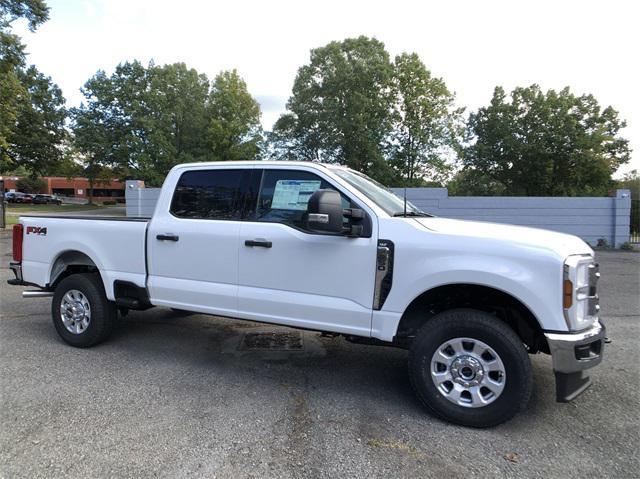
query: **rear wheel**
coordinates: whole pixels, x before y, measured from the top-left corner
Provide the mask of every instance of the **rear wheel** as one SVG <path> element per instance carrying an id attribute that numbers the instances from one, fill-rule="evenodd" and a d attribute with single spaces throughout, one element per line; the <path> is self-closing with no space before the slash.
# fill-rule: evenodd
<path id="1" fill-rule="evenodd" d="M 95 273 L 70 275 L 62 280 L 56 287 L 52 303 L 52 319 L 57 332 L 64 341 L 75 347 L 89 347 L 105 340 L 110 334 L 117 316 L 117 310 L 115 304 L 107 300 L 99 274 Z"/>
<path id="2" fill-rule="evenodd" d="M 521 340 L 510 327 L 490 314 L 476 310 L 460 309 L 443 312 L 428 321 L 418 332 L 410 350 L 409 365 L 411 382 L 419 398 L 429 411 L 435 415 L 451 422 L 471 427 L 488 427 L 502 423 L 527 406 L 532 390 L 532 372 L 528 354 Z"/>

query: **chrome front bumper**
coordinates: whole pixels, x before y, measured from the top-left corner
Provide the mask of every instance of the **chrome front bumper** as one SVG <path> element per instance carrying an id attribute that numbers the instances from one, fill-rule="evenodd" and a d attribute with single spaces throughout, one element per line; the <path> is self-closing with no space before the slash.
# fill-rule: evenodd
<path id="1" fill-rule="evenodd" d="M 597 365 L 602 361 L 606 329 L 601 322 L 597 321 L 591 329 L 577 333 L 563 333 L 549 332 L 545 334 L 552 357 L 553 367 L 556 380 L 556 399 L 560 402 L 567 402 L 573 400 L 590 386 L 591 382 L 589 377 L 585 375 L 584 371 Z"/>

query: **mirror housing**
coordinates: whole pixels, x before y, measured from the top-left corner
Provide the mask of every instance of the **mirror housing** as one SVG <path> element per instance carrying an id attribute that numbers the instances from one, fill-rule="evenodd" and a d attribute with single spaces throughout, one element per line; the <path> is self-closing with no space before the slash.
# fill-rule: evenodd
<path id="1" fill-rule="evenodd" d="M 314 192 L 308 201 L 306 220 L 307 229 L 312 231 L 321 232 L 329 234 L 341 234 L 353 238 L 362 236 L 364 232 L 364 227 L 363 223 L 366 218 L 366 214 L 363 210 L 355 208 L 342 209 L 342 197 L 337 191 L 329 189 L 319 189 Z M 348 226 L 344 226 L 343 221 L 343 217 L 348 218 Z"/>
<path id="2" fill-rule="evenodd" d="M 317 189 L 311 196 L 308 202 L 307 209 L 307 228 L 314 231 L 340 234 L 343 229 L 343 222 L 342 217 L 343 213 L 341 196 L 337 191 L 329 189 Z"/>

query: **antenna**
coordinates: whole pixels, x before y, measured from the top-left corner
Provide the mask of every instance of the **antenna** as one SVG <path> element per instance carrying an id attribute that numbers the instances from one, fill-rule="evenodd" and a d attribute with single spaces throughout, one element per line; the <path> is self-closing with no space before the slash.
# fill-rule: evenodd
<path id="1" fill-rule="evenodd" d="M 407 185 L 409 178 L 409 163 L 407 159 L 407 167 L 406 176 L 404 179 L 404 212 L 403 214 L 406 219 L 407 216 Z"/>
<path id="2" fill-rule="evenodd" d="M 404 193 L 404 217 L 408 216 L 407 215 L 407 191 L 406 184 L 405 182 Z"/>

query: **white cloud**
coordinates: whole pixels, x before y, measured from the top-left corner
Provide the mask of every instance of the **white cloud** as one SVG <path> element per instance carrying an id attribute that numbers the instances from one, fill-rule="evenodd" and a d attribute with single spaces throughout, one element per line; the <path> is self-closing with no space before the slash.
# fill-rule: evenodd
<path id="1" fill-rule="evenodd" d="M 34 34 L 21 32 L 28 46 L 29 59 L 61 86 L 71 105 L 81 100 L 78 89 L 98 69 L 112 70 L 118 62 L 136 58 L 146 62 L 152 58 L 158 63 L 182 61 L 211 77 L 223 69 L 237 68 L 256 97 L 270 102 L 263 115 L 264 127 L 269 129 L 281 111 L 270 100 L 287 99 L 298 67 L 308 60 L 309 50 L 332 41 L 363 34 L 381 39 L 393 55 L 403 51 L 416 51 L 434 74 L 441 76 L 457 94 L 459 104 L 474 109 L 488 102 L 495 84 L 509 88 L 538 82 L 543 88 L 561 88 L 568 85 L 577 93 L 593 93 L 602 105 L 612 104 L 630 124 L 625 133 L 636 151 L 640 151 L 640 104 L 636 49 L 640 41 L 637 28 L 638 8 L 632 1 L 460 1 L 343 1 L 329 0 L 320 2 L 280 1 L 235 2 L 132 0 L 50 0 L 51 19 Z M 631 167 L 640 169 L 637 153 Z"/>

